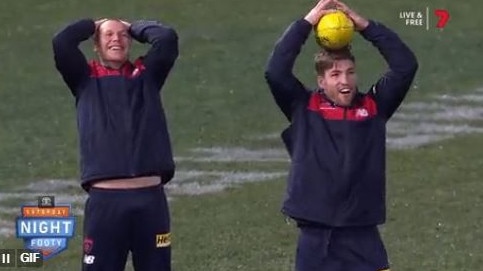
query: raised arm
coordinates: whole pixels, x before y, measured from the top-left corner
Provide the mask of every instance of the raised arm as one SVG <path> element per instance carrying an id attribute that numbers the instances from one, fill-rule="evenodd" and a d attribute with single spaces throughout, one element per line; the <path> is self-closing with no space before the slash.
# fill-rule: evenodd
<path id="1" fill-rule="evenodd" d="M 89 68 L 85 57 L 79 48 L 80 43 L 86 40 L 94 34 L 95 30 L 95 22 L 90 19 L 82 19 L 67 26 L 55 35 L 52 41 L 53 47 L 54 59 L 56 67 L 74 96 L 78 96 L 78 90 L 80 85 L 84 79 L 88 78 L 89 74 Z"/>
<path id="2" fill-rule="evenodd" d="M 143 62 L 146 68 L 146 71 L 157 85 L 161 89 L 179 54 L 178 43 L 178 38 L 177 34 L 173 28 L 164 25 L 156 21 L 150 21 L 140 20 L 132 23 L 130 27 L 130 33 L 134 39 L 141 43 L 148 43 L 152 46 L 143 58 Z"/>
<path id="3" fill-rule="evenodd" d="M 298 20 L 292 23 L 285 31 L 282 36 L 278 39 L 266 65 L 265 78 L 269 86 L 271 92 L 277 104 L 288 119 L 290 120 L 293 107 L 296 101 L 303 99 L 309 96 L 309 92 L 305 86 L 299 81 L 293 73 L 293 69 L 296 60 L 301 50 L 313 28 L 317 24 L 321 17 L 329 11 L 327 8 L 332 4 L 332 0 L 320 0 L 306 15 L 303 19 Z"/>
<path id="4" fill-rule="evenodd" d="M 286 117 L 290 120 L 293 103 L 298 99 L 303 99 L 308 93 L 305 87 L 296 77 L 293 73 L 293 69 L 296 59 L 312 28 L 310 23 L 302 19 L 294 22 L 290 25 L 279 40 L 277 41 L 268 61 L 265 72 L 265 78 L 275 101 Z"/>
<path id="5" fill-rule="evenodd" d="M 359 31 L 363 38 L 372 43 L 379 51 L 387 63 L 389 67 L 388 71 L 372 86 L 372 93 L 375 97 L 379 112 L 381 112 L 386 119 L 390 118 L 400 105 L 408 92 L 415 76 L 418 66 L 416 58 L 414 54 L 398 36 L 397 34 L 382 24 L 371 20 L 367 20 L 349 8 L 343 3 L 338 0 L 333 0 L 337 7 L 343 10 L 353 20 L 357 30 Z"/>
<path id="6" fill-rule="evenodd" d="M 371 21 L 368 27 L 361 33 L 364 38 L 372 43 L 379 51 L 386 61 L 389 67 L 388 71 L 373 85 L 371 90 L 376 99 L 379 110 L 383 114 L 386 119 L 390 118 L 398 108 L 404 99 L 413 81 L 418 68 L 418 64 L 415 56 L 412 52 L 398 36 L 398 35 L 380 23 Z"/>

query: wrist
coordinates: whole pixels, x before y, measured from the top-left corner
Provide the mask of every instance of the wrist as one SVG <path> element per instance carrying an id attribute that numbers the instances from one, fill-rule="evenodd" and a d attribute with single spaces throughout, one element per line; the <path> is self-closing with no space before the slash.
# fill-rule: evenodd
<path id="1" fill-rule="evenodd" d="M 370 22 L 368 22 L 370 21 L 366 19 L 362 19 L 359 25 L 358 30 L 359 31 L 363 31 L 368 27 Z"/>
<path id="2" fill-rule="evenodd" d="M 304 20 L 311 24 L 312 25 L 316 25 L 318 21 L 317 19 L 316 21 L 316 18 L 310 14 L 307 14 L 304 18 Z"/>

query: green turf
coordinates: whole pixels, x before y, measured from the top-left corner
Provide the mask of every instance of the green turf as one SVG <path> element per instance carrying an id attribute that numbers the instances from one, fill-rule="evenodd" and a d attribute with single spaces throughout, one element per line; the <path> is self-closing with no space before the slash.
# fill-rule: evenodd
<path id="1" fill-rule="evenodd" d="M 483 237 L 483 215 L 481 211 L 483 207 L 483 186 L 480 177 L 483 172 L 483 159 L 478 151 L 472 147 L 483 143 L 479 136 L 469 136 L 456 140 L 447 141 L 414 151 L 390 152 L 390 163 L 388 175 L 388 215 L 387 224 L 381 228 L 394 270 L 430 270 L 449 271 L 477 270 L 483 263 L 481 256 L 483 252 L 480 241 Z M 292 223 L 288 225 L 278 210 L 283 194 L 284 182 L 281 180 L 258 184 L 248 184 L 240 188 L 213 195 L 177 198 L 171 205 L 173 216 L 173 265 L 178 270 L 291 270 L 297 233 Z M 78 235 L 70 244 L 70 249 L 47 263 L 44 270 L 75 270 L 78 265 L 80 241 Z M 1 247 L 21 246 L 18 240 L 10 240 Z"/>
<path id="2" fill-rule="evenodd" d="M 194 146 L 243 144 L 242 136 L 279 128 L 284 121 L 274 105 L 263 80 L 263 68 L 274 41 L 291 21 L 305 14 L 312 2 L 308 1 L 296 2 L 264 1 L 262 5 L 257 1 L 206 1 L 194 4 L 189 1 L 119 1 L 114 5 L 100 5 L 95 1 L 57 1 L 41 2 L 33 0 L 14 1 L 6 0 L 0 3 L 5 19 L 3 26 L 4 40 L 0 46 L 4 68 L 0 73 L 2 83 L 0 115 L 2 119 L 0 158 L 3 165 L 0 173 L 1 187 L 13 182 L 25 182 L 41 178 L 75 176 L 77 159 L 73 101 L 53 66 L 50 37 L 62 26 L 74 19 L 87 16 L 95 17 L 118 16 L 125 18 L 158 18 L 176 27 L 180 36 L 181 56 L 164 90 L 166 106 L 176 152 Z M 478 25 L 482 17 L 464 18 L 465 14 L 482 4 L 476 0 L 455 4 L 447 4 L 443 1 L 432 1 L 430 8 L 444 7 L 450 10 L 452 18 L 444 31 L 434 29 L 427 30 L 405 26 L 397 15 L 404 10 L 423 10 L 427 5 L 414 0 L 389 5 L 383 1 L 374 1 L 369 6 L 353 1 L 354 6 L 363 14 L 384 22 L 395 29 L 412 46 L 420 61 L 421 67 L 415 82 L 419 87 L 409 95 L 408 100 L 419 99 L 433 93 L 444 92 L 463 92 L 480 84 L 479 72 L 483 67 L 482 61 L 477 61 L 481 47 Z M 353 48 L 358 57 L 361 86 L 366 87 L 383 72 L 382 60 L 371 46 L 357 37 Z M 297 73 L 309 85 L 313 80 L 311 57 L 316 50 L 314 42 L 308 42 L 298 64 Z M 136 53 L 145 47 L 138 46 Z M 84 45 L 88 52 L 91 45 Z"/>
<path id="3" fill-rule="evenodd" d="M 187 154 L 193 147 L 240 146 L 257 148 L 282 147 L 278 139 L 253 142 L 246 137 L 281 130 L 286 124 L 273 102 L 263 78 L 264 65 L 275 41 L 291 21 L 304 15 L 315 1 L 220 1 L 124 1 L 102 4 L 93 0 L 56 0 L 49 1 L 27 0 L 1 0 L 0 5 L 2 24 L 0 50 L 3 68 L 0 76 L 0 192 L 9 192 L 35 181 L 47 179 L 75 179 L 78 175 L 77 139 L 73 100 L 54 68 L 51 49 L 51 38 L 60 27 L 77 18 L 88 17 L 156 18 L 174 26 L 179 33 L 181 55 L 164 89 L 164 100 L 176 155 Z M 388 223 L 383 229 L 395 270 L 478 270 L 483 263 L 481 246 L 483 189 L 479 177 L 482 173 L 479 147 L 483 141 L 477 136 L 457 138 L 414 151 L 393 151 L 389 157 L 389 207 Z M 294 227 L 286 225 L 278 210 L 283 196 L 284 182 L 280 180 L 260 184 L 249 184 L 225 193 L 207 196 L 178 198 L 173 202 L 174 264 L 177 270 L 292 270 L 295 236 Z M 383 22 L 398 32 L 416 52 L 420 65 L 414 88 L 408 96 L 408 101 L 430 101 L 434 95 L 447 94 L 461 95 L 482 85 L 483 61 L 478 61 L 482 49 L 481 28 L 483 16 L 468 16 L 483 7 L 480 1 L 473 0 L 455 3 L 440 0 L 424 3 L 414 0 L 391 2 L 376 0 L 372 1 L 347 1 L 362 14 Z M 361 88 L 367 88 L 384 70 L 383 60 L 368 43 L 356 36 L 353 46 L 357 59 Z M 408 27 L 398 17 L 400 11 L 423 11 L 427 8 L 447 8 L 452 16 L 445 30 Z M 287 169 L 286 163 L 209 163 L 179 162 L 179 169 L 208 170 L 245 170 L 249 168 L 278 171 Z M 70 250 L 48 263 L 46 270 L 76 270 L 80 261 L 80 245 L 77 237 L 70 245 Z M 311 58 L 316 49 L 315 43 L 309 40 L 297 64 L 296 74 L 307 84 L 314 82 Z M 21 246 L 17 239 L 0 240 L 0 247 Z M 140 54 L 146 47 L 136 45 L 133 53 Z M 83 46 L 91 57 L 90 43 Z M 15 201 L 8 201 L 8 207 L 15 207 Z"/>

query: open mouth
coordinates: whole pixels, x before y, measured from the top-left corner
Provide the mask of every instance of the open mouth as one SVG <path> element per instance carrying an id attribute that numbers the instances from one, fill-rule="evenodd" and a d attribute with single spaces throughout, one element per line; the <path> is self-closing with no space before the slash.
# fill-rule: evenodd
<path id="1" fill-rule="evenodd" d="M 108 49 L 112 51 L 123 51 L 124 48 L 122 46 L 116 45 L 112 45 L 114 46 L 109 46 Z"/>
<path id="2" fill-rule="evenodd" d="M 351 93 L 351 89 L 347 88 L 342 88 L 344 89 L 340 89 L 339 92 L 339 93 L 344 94 L 350 94 Z"/>

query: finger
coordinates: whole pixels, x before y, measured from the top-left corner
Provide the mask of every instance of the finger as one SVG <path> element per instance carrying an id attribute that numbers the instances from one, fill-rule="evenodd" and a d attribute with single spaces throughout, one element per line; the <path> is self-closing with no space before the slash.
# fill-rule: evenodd
<path id="1" fill-rule="evenodd" d="M 101 23 L 109 19 L 105 18 L 102 18 L 97 20 L 96 19 L 96 23 Z"/>
<path id="2" fill-rule="evenodd" d="M 120 20 L 123 24 L 129 27 L 131 24 L 129 22 L 122 20 Z"/>
<path id="3" fill-rule="evenodd" d="M 333 0 L 321 0 L 317 2 L 316 6 L 321 6 L 326 4 L 328 2 Z"/>
<path id="4" fill-rule="evenodd" d="M 321 11 L 321 15 L 324 16 L 330 13 L 338 12 L 337 11 L 337 9 L 326 9 Z"/>
<path id="5" fill-rule="evenodd" d="M 106 18 L 102 18 L 104 19 L 100 19 L 96 21 L 95 20 L 95 25 L 98 26 L 103 23 L 107 21 L 109 19 Z"/>
<path id="6" fill-rule="evenodd" d="M 334 1 L 332 0 L 322 0 L 318 2 L 316 6 L 316 8 L 320 9 L 324 9 L 328 6 Z"/>
<path id="7" fill-rule="evenodd" d="M 341 2 L 337 1 L 336 5 L 339 9 L 348 14 L 352 12 L 352 10 L 345 4 Z"/>

